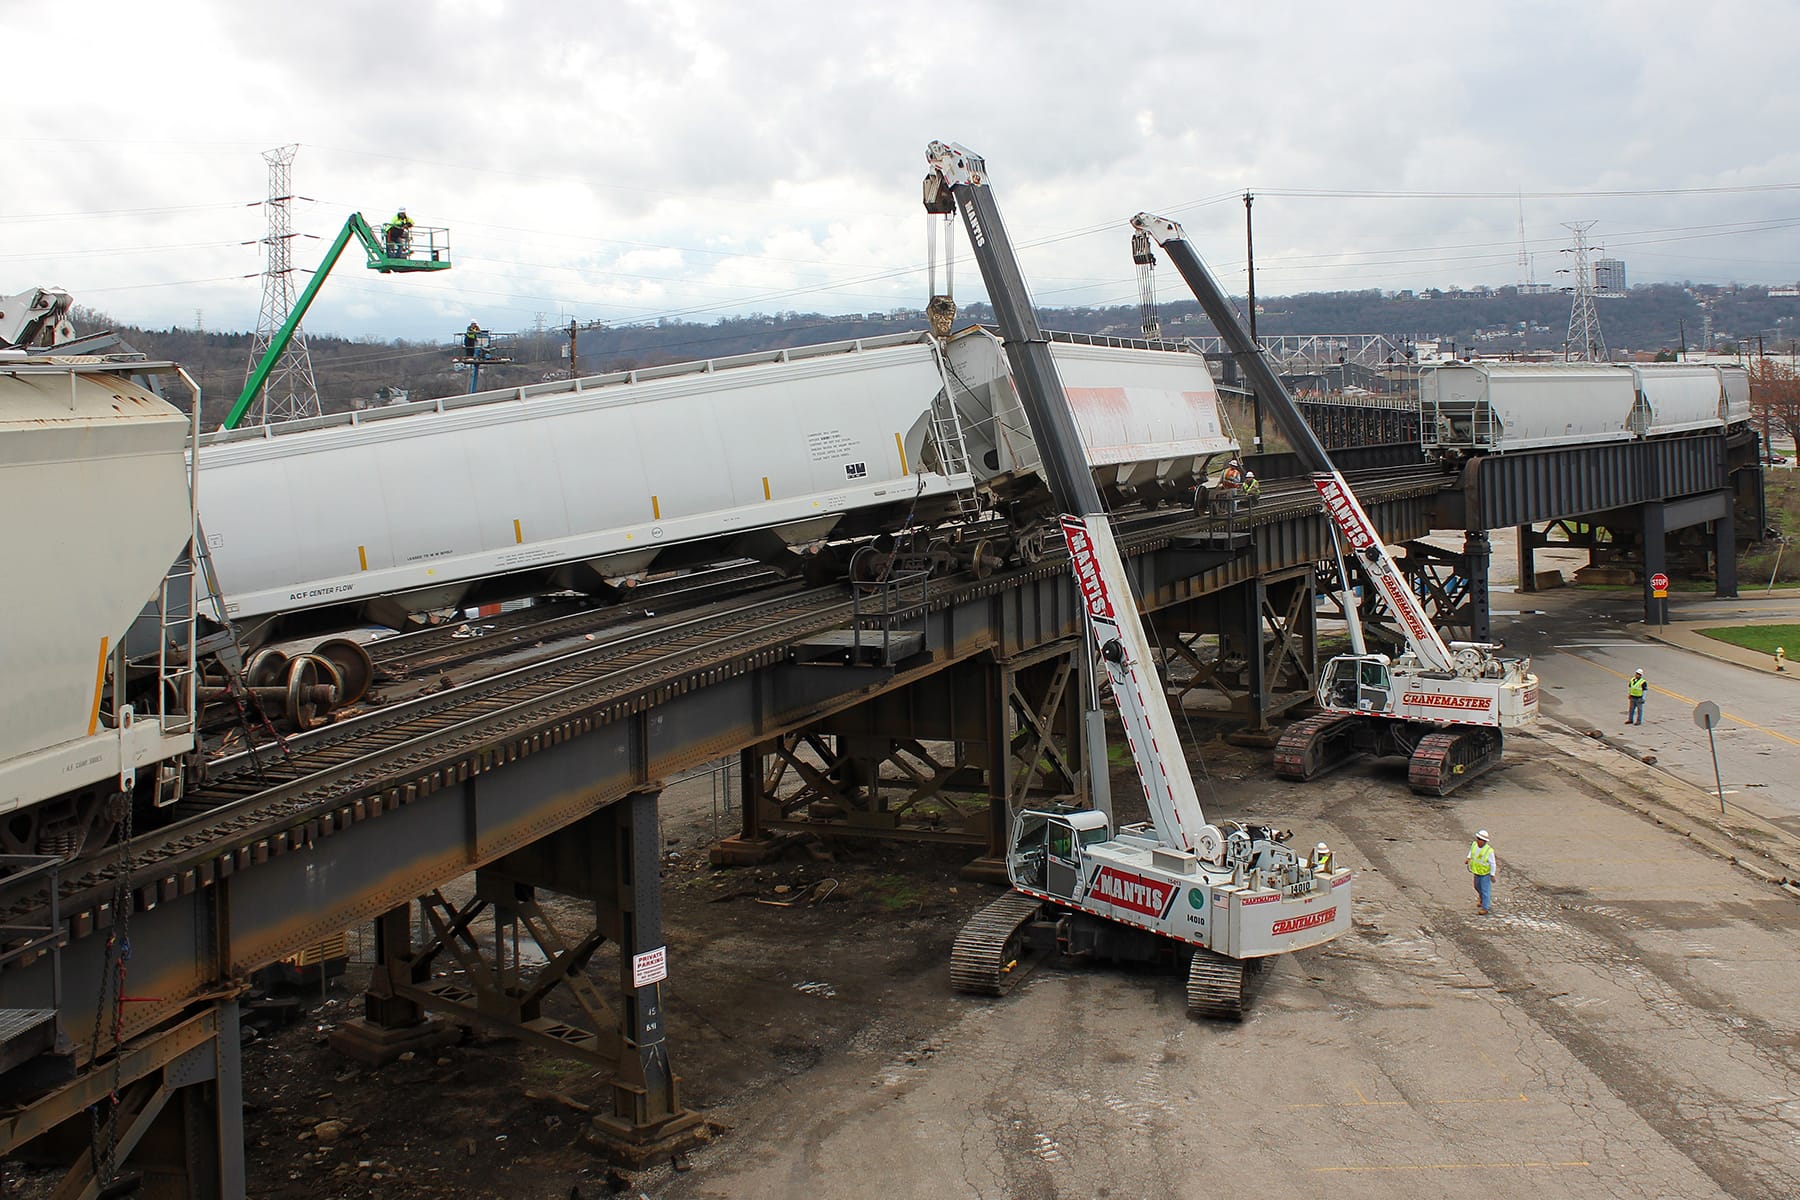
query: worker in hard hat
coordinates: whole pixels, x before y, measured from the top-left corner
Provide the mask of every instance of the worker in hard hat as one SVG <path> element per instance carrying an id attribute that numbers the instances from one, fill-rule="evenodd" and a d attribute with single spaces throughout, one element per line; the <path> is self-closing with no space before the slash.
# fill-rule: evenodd
<path id="1" fill-rule="evenodd" d="M 477 357 L 479 346 L 479 340 L 484 331 L 480 327 L 476 321 L 472 320 L 463 334 L 464 357 L 472 360 Z"/>
<path id="2" fill-rule="evenodd" d="M 1316 846 L 1310 864 L 1316 873 L 1331 873 L 1334 869 L 1334 863 L 1333 854 L 1327 843 L 1321 841 Z"/>
<path id="3" fill-rule="evenodd" d="M 1244 476 L 1241 493 L 1246 502 L 1253 504 L 1260 498 L 1261 484 L 1254 471 L 1246 471 Z"/>
<path id="4" fill-rule="evenodd" d="M 1628 699 L 1628 711 L 1626 724 L 1642 726 L 1647 688 L 1647 681 L 1642 668 L 1637 668 L 1629 679 L 1627 687 Z"/>
<path id="5" fill-rule="evenodd" d="M 1489 839 L 1488 830 L 1482 829 L 1477 831 L 1464 862 L 1471 873 L 1478 900 L 1478 913 L 1485 915 L 1491 911 L 1492 885 L 1498 870 L 1497 858 Z"/>
<path id="6" fill-rule="evenodd" d="M 398 208 L 395 217 L 385 225 L 384 230 L 388 257 L 404 257 L 410 254 L 411 230 L 415 225 L 403 206 Z"/>

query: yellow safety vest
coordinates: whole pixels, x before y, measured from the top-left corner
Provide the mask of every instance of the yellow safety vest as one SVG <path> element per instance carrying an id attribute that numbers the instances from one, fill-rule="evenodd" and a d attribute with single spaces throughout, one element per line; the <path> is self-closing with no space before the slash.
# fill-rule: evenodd
<path id="1" fill-rule="evenodd" d="M 1331 872 L 1333 869 L 1333 852 L 1327 851 L 1324 855 L 1315 855 L 1315 869 L 1324 872 Z"/>
<path id="2" fill-rule="evenodd" d="M 1491 845 L 1483 846 L 1472 842 L 1470 849 L 1469 864 L 1472 875 L 1491 875 L 1494 859 L 1494 852 Z"/>
<path id="3" fill-rule="evenodd" d="M 1642 698 L 1646 693 L 1648 681 L 1641 677 L 1635 677 L 1628 682 L 1628 695 L 1635 698 Z"/>

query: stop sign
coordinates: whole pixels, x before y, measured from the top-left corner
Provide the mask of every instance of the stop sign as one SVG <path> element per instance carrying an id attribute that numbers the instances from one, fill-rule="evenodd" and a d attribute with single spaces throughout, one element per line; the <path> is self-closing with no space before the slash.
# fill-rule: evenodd
<path id="1" fill-rule="evenodd" d="M 1669 577 L 1663 573 L 1656 573 L 1651 576 L 1649 583 L 1652 589 L 1656 591 L 1666 591 L 1670 585 Z"/>

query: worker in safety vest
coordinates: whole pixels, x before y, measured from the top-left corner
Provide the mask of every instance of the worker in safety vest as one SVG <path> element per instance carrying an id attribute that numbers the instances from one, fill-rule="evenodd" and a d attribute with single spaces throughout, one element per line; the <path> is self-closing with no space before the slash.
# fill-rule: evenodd
<path id="1" fill-rule="evenodd" d="M 1239 461 L 1233 458 L 1222 473 L 1219 487 L 1227 491 L 1234 490 L 1240 487 L 1243 481 L 1243 472 Z"/>
<path id="2" fill-rule="evenodd" d="M 410 244 L 411 230 L 415 224 L 402 206 L 397 211 L 395 217 L 385 225 L 384 232 L 388 253 L 392 258 L 410 254 Z"/>
<path id="3" fill-rule="evenodd" d="M 472 320 L 464 333 L 463 338 L 464 358 L 473 359 L 477 357 L 480 336 L 483 332 L 476 321 Z"/>
<path id="4" fill-rule="evenodd" d="M 1628 711 L 1626 724 L 1642 726 L 1647 685 L 1647 681 L 1641 668 L 1636 670 L 1628 681 L 1627 689 L 1628 695 Z"/>
<path id="5" fill-rule="evenodd" d="M 1478 899 L 1478 912 L 1485 915 L 1491 911 L 1492 885 L 1498 869 L 1497 858 L 1489 840 L 1488 830 L 1479 830 L 1464 861 L 1471 872 Z"/>
<path id="6" fill-rule="evenodd" d="M 1260 482 L 1253 471 L 1246 471 L 1242 487 L 1242 495 L 1247 502 L 1255 503 L 1260 496 L 1261 488 Z"/>
<path id="7" fill-rule="evenodd" d="M 1334 863 L 1333 854 L 1327 843 L 1321 842 L 1316 845 L 1311 864 L 1314 870 L 1321 873 L 1328 873 L 1334 870 Z"/>

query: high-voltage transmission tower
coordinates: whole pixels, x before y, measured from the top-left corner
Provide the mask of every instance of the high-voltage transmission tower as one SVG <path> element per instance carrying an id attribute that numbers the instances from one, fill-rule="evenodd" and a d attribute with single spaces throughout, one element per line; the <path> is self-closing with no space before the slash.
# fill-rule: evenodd
<path id="1" fill-rule="evenodd" d="M 1596 310 L 1594 280 L 1588 255 L 1590 249 L 1584 234 L 1598 222 L 1585 222 L 1563 223 L 1575 234 L 1575 246 L 1562 251 L 1574 255 L 1574 280 L 1572 309 L 1565 353 L 1565 361 L 1609 362 Z"/>
<path id="2" fill-rule="evenodd" d="M 291 167 L 298 146 L 289 145 L 264 152 L 269 167 L 267 200 L 268 230 L 263 242 L 267 249 L 260 314 L 247 369 L 247 380 L 289 319 L 296 300 L 292 254 Z M 309 351 L 302 331 L 296 327 L 284 351 L 269 372 L 255 411 L 254 423 L 269 424 L 322 414 Z"/>

